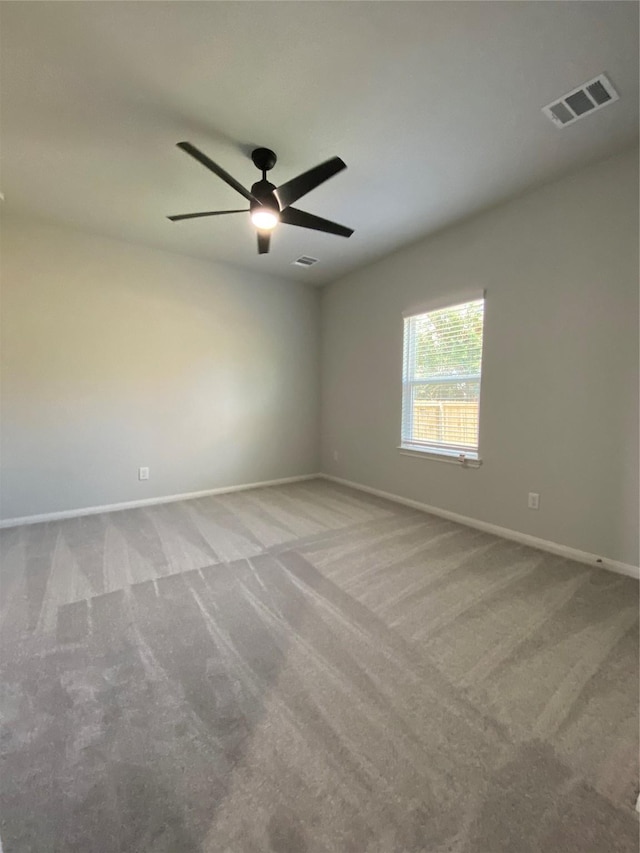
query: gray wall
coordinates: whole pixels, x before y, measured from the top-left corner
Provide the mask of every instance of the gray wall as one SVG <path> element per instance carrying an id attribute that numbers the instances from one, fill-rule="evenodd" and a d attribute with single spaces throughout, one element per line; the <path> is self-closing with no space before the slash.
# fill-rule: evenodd
<path id="1" fill-rule="evenodd" d="M 316 472 L 318 468 L 319 375 L 318 360 L 318 292 L 308 287 L 33 221 L 5 219 L 2 232 L 2 518 L 8 518 L 174 494 Z M 150 481 L 137 482 L 137 467 L 150 466 Z"/>
<path id="2" fill-rule="evenodd" d="M 520 197 L 346 277 L 326 289 L 323 295 L 322 360 L 323 472 L 458 513 L 613 559 L 638 565 L 638 157 L 637 148 Z M 397 449 L 400 435 L 403 310 L 442 294 L 451 295 L 473 287 L 487 290 L 480 440 L 483 467 L 476 469 L 400 455 Z M 540 492 L 540 511 L 527 510 L 527 492 Z"/>

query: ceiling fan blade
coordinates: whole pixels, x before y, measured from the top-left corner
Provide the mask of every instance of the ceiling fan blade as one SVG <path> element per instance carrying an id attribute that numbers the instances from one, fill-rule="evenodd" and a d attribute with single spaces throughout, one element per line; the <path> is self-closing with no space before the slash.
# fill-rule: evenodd
<path id="1" fill-rule="evenodd" d="M 258 254 L 264 254 L 269 252 L 271 232 L 265 231 L 258 231 L 257 234 Z"/>
<path id="2" fill-rule="evenodd" d="M 285 183 L 276 189 L 275 193 L 281 208 L 284 209 L 340 171 L 346 168 L 346 164 L 338 157 L 334 157 Z"/>
<path id="3" fill-rule="evenodd" d="M 336 223 L 294 208 L 290 207 L 280 212 L 280 222 L 301 227 L 312 229 L 345 237 L 350 237 L 354 230 Z"/>
<path id="4" fill-rule="evenodd" d="M 248 190 L 222 168 L 189 142 L 184 141 L 177 143 L 177 146 L 183 150 L 219 177 L 248 200 L 252 201 L 256 200 Z"/>
<path id="5" fill-rule="evenodd" d="M 181 215 L 168 216 L 167 219 L 174 221 L 179 221 L 189 219 L 213 216 L 243 212 L 248 212 L 250 209 L 238 209 L 236 210 L 214 211 L 194 213 Z"/>

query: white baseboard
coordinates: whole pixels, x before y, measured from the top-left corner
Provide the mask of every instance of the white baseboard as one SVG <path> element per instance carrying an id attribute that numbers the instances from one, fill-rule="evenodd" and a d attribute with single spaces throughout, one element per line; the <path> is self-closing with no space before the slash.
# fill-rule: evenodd
<path id="1" fill-rule="evenodd" d="M 239 491 L 286 484 L 318 478 L 320 474 L 307 474 L 253 483 L 222 487 L 187 493 L 143 499 L 106 505 L 85 507 L 76 509 L 0 520 L 0 528 L 5 528 L 26 525 L 116 511 L 174 502 Z"/>
<path id="2" fill-rule="evenodd" d="M 563 557 L 593 566 L 604 568 L 640 580 L 640 567 L 603 557 L 517 531 L 466 516 L 358 483 L 323 473 L 319 477 L 368 493 L 483 531 L 541 550 Z"/>

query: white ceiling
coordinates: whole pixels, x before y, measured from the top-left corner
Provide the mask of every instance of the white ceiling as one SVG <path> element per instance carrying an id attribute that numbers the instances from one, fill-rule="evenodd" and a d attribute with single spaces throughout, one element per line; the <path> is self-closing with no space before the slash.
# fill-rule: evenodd
<path id="1" fill-rule="evenodd" d="M 631 144 L 638 136 L 638 4 L 628 2 L 257 2 L 2 2 L 2 187 L 6 210 L 27 211 L 99 233 L 314 283 L 323 283 L 486 206 Z M 255 145 L 273 147 L 280 160 L 270 176 L 276 185 L 336 154 L 345 160 L 349 168 L 298 202 L 299 207 L 356 229 L 350 240 L 287 226 L 277 228 L 269 256 L 258 256 L 248 214 L 171 224 L 164 215 L 244 206 L 244 199 L 174 145 L 179 140 L 190 140 L 247 186 L 260 177 L 247 155 Z M 557 129 L 540 112 L 542 105 L 605 71 L 621 94 L 620 101 L 567 128 Z M 320 258 L 321 263 L 305 271 L 290 265 L 302 253 Z"/>

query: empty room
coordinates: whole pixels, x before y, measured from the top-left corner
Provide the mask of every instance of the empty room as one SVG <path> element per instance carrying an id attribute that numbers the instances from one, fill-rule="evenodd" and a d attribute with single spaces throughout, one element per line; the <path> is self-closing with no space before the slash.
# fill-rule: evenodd
<path id="1" fill-rule="evenodd" d="M 234 2 L 4 2 L 0 2 L 1 197 L 0 692 L 0 853 L 638 853 L 639 414 L 639 5 L 634 2 L 375 2 L 238 0 Z"/>

